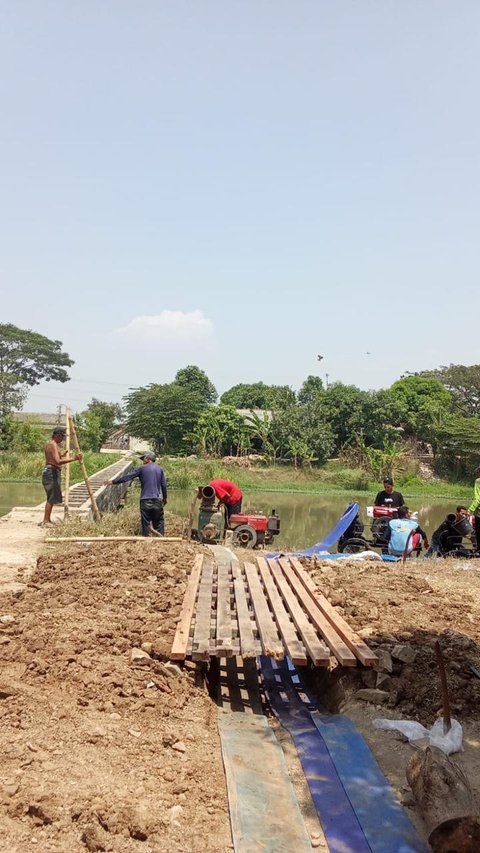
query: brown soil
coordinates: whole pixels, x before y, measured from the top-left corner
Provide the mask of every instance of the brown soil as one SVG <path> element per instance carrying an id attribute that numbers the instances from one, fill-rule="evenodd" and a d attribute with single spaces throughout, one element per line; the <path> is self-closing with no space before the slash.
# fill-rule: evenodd
<path id="1" fill-rule="evenodd" d="M 0 774 L 0 810 L 3 828 L 2 848 L 12 853 L 31 851 L 145 851 L 223 851 L 231 849 L 227 802 L 216 724 L 216 710 L 193 666 L 178 674 L 165 667 L 189 571 L 198 548 L 182 543 L 158 544 L 147 552 L 139 543 L 114 546 L 110 543 L 78 546 L 39 559 L 37 570 L 27 590 L 0 595 L 0 613 L 15 618 L 0 624 L 1 683 L 0 688 L 0 740 L 3 759 Z M 131 651 L 142 644 L 150 643 L 152 658 L 132 664 Z"/>

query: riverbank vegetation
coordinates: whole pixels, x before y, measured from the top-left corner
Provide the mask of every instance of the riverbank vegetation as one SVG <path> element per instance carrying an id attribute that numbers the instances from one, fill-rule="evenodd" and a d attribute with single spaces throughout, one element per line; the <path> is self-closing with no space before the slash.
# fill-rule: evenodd
<path id="1" fill-rule="evenodd" d="M 36 481 L 40 480 L 44 464 L 44 455 L 42 451 L 30 452 L 14 451 L 0 452 L 0 482 L 17 482 Z M 88 474 L 91 475 L 119 460 L 121 456 L 115 453 L 110 454 L 102 453 L 86 452 L 83 457 Z M 84 479 L 78 462 L 73 462 L 70 467 L 70 481 L 72 485 Z"/>

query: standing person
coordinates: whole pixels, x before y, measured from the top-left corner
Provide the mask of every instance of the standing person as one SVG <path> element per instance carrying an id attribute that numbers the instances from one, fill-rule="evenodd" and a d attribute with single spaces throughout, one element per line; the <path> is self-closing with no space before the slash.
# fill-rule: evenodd
<path id="1" fill-rule="evenodd" d="M 163 468 L 156 463 L 156 454 L 152 451 L 148 451 L 140 455 L 143 462 L 142 466 L 124 475 L 105 481 L 104 485 L 115 485 L 128 482 L 138 478 L 141 484 L 140 508 L 142 535 L 147 538 L 150 534 L 150 522 L 157 534 L 164 535 L 164 507 L 167 502 L 167 489 L 165 476 Z"/>
<path id="2" fill-rule="evenodd" d="M 42 472 L 42 484 L 45 490 L 47 499 L 46 501 L 43 520 L 39 525 L 44 527 L 52 526 L 51 517 L 53 505 L 62 504 L 63 500 L 61 488 L 61 466 L 82 459 L 81 454 L 77 454 L 71 458 L 66 458 L 66 451 L 60 453 L 59 446 L 65 438 L 66 432 L 66 428 L 58 426 L 54 428 L 52 435 L 52 439 L 47 442 L 44 447 L 45 461 L 45 466 Z"/>
<path id="3" fill-rule="evenodd" d="M 388 553 L 398 556 L 402 556 L 408 543 L 408 554 L 420 547 L 420 538 L 423 539 L 424 546 L 427 550 L 429 546 L 427 535 L 418 524 L 418 522 L 410 517 L 410 512 L 407 506 L 402 505 L 397 512 L 397 518 L 391 519 L 388 525 L 386 539 L 388 543 Z M 409 535 L 413 530 L 413 536 Z"/>
<path id="4" fill-rule="evenodd" d="M 243 494 L 236 484 L 227 480 L 212 480 L 209 484 L 214 490 L 219 503 L 223 503 L 225 505 L 227 514 L 227 520 L 228 522 L 232 514 L 241 513 Z"/>
<path id="5" fill-rule="evenodd" d="M 478 553 L 480 550 L 480 467 L 477 467 L 474 472 L 476 477 L 474 485 L 474 493 L 472 502 L 469 508 L 469 512 L 475 515 L 475 528 L 476 550 Z"/>
<path id="6" fill-rule="evenodd" d="M 393 490 L 394 483 L 392 478 L 386 476 L 383 481 L 384 489 L 377 493 L 374 503 L 375 506 L 384 506 L 390 508 L 397 508 L 404 505 L 404 499 L 402 494 Z"/>

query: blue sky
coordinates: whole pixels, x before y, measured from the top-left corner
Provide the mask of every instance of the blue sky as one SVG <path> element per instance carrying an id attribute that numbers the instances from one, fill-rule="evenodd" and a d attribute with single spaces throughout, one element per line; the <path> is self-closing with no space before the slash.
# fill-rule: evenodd
<path id="1" fill-rule="evenodd" d="M 242 380 L 287 383 L 297 388 L 310 372 L 367 388 L 387 386 L 406 371 L 432 368 L 441 364 L 478 362 L 480 192 L 480 122 L 478 106 L 480 4 L 476 1 L 320 0 L 136 0 L 68 0 L 11 0 L 0 5 L 0 264 L 2 319 L 61 340 L 76 363 L 68 386 L 43 384 L 29 395 L 28 410 L 50 410 L 64 400 L 81 409 L 92 396 L 116 400 L 131 386 L 171 380 L 178 368 L 193 362 L 204 368 L 221 391 Z"/>

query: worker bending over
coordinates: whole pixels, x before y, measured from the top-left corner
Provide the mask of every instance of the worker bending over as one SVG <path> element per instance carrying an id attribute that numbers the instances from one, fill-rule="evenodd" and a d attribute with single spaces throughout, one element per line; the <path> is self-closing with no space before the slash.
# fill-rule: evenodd
<path id="1" fill-rule="evenodd" d="M 232 514 L 241 513 L 243 495 L 240 489 L 231 481 L 218 479 L 210 481 L 209 485 L 214 489 L 216 497 L 220 504 L 225 504 L 227 515 L 228 522 Z"/>
<path id="2" fill-rule="evenodd" d="M 141 484 L 140 508 L 142 535 L 147 538 L 150 534 L 150 524 L 159 535 L 164 536 L 164 507 L 167 502 L 167 489 L 165 476 L 163 468 L 156 463 L 156 454 L 152 451 L 148 451 L 140 455 L 143 462 L 142 466 L 124 475 L 105 481 L 104 485 L 115 485 L 129 482 L 138 478 Z"/>

